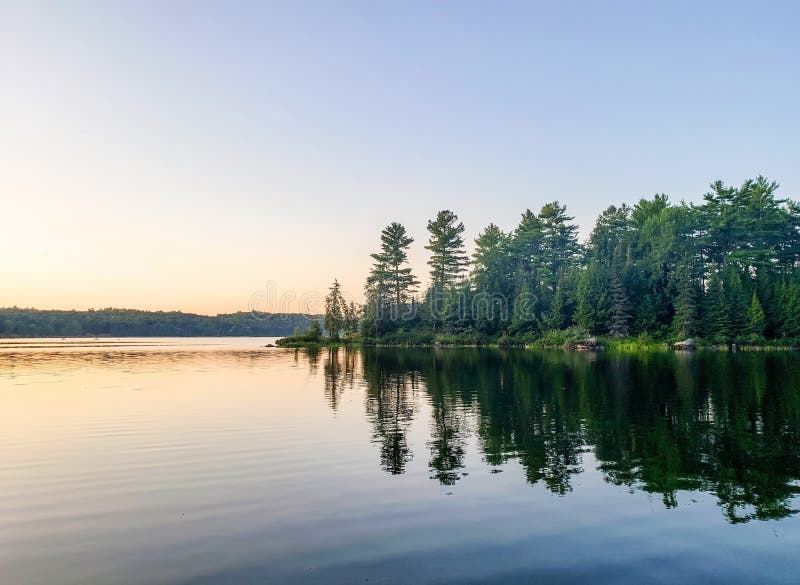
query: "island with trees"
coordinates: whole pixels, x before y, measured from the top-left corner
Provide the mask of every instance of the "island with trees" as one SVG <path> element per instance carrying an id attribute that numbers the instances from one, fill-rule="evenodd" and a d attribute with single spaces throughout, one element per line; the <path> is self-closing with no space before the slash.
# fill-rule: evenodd
<path id="1" fill-rule="evenodd" d="M 717 180 L 699 203 L 674 203 L 661 193 L 632 205 L 612 205 L 600 214 L 586 242 L 579 242 L 578 227 L 558 200 L 544 204 L 538 212 L 524 210 L 516 227 L 508 232 L 491 223 L 477 236 L 472 257 L 466 253 L 463 224 L 452 210 L 443 210 L 427 223 L 430 284 L 424 291 L 408 264 L 408 250 L 414 239 L 399 222 L 385 226 L 366 281 L 364 306 L 345 303 L 339 284 L 335 281 L 326 300 L 325 334 L 317 324 L 311 340 L 301 335 L 283 340 L 284 346 L 311 343 L 359 343 L 373 345 L 531 345 L 539 347 L 589 345 L 671 345 L 681 341 L 683 346 L 793 346 L 800 341 L 800 203 L 777 196 L 778 184 L 761 176 L 735 187 Z"/>

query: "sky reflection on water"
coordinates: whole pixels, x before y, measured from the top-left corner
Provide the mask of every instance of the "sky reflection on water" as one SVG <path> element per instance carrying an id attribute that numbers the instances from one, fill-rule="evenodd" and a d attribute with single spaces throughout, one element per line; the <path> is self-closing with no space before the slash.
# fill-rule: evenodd
<path id="1" fill-rule="evenodd" d="M 0 518 L 0 581 L 12 583 L 345 583 L 375 581 L 392 583 L 547 582 L 796 582 L 800 570 L 797 495 L 800 489 L 800 358 L 792 353 L 621 355 L 463 349 L 390 349 L 299 351 L 262 348 L 267 340 L 180 341 L 126 340 L 97 347 L 14 347 L 0 342 Z"/>

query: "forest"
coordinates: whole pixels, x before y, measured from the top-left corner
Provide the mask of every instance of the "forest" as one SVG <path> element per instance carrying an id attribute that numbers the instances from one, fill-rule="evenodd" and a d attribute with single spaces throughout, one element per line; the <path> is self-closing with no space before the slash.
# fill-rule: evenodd
<path id="1" fill-rule="evenodd" d="M 715 181 L 699 203 L 673 202 L 661 193 L 633 204 L 611 205 L 600 214 L 586 242 L 579 242 L 578 227 L 559 200 L 546 203 L 537 212 L 527 208 L 511 232 L 489 223 L 477 237 L 471 258 L 466 252 L 463 222 L 450 210 L 441 211 L 427 223 L 430 284 L 424 291 L 408 263 L 408 250 L 414 239 L 400 223 L 390 223 L 380 234 L 379 250 L 371 255 L 372 265 L 365 284 L 365 303 L 361 308 L 344 303 L 339 283 L 335 281 L 326 300 L 325 328 L 332 339 L 358 339 L 368 344 L 482 343 L 562 345 L 569 340 L 601 335 L 606 338 L 673 341 L 691 338 L 707 344 L 793 344 L 800 339 L 800 204 L 777 196 L 779 184 L 760 175 L 736 187 Z"/>
<path id="2" fill-rule="evenodd" d="M 190 337 L 201 336 L 278 336 L 291 335 L 296 329 L 306 329 L 312 320 L 311 316 L 298 314 L 257 314 L 246 312 L 209 316 L 179 312 L 156 312 L 122 309 L 108 309 L 81 311 L 66 311 L 13 308 L 0 308 L 0 337 L 46 337 L 105 336 L 118 337 L 139 336 L 143 337 L 156 336 Z"/>

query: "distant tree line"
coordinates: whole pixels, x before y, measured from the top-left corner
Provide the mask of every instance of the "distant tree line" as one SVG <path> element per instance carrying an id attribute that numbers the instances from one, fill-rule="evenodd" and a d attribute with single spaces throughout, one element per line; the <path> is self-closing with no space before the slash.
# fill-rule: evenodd
<path id="1" fill-rule="evenodd" d="M 298 330 L 305 330 L 313 320 L 313 316 L 298 314 L 262 314 L 241 312 L 211 316 L 179 312 L 156 312 L 122 309 L 108 309 L 81 311 L 65 311 L 10 308 L 0 308 L 0 337 L 98 336 L 126 337 L 132 336 L 287 336 Z"/>
<path id="2" fill-rule="evenodd" d="M 586 243 L 578 242 L 578 229 L 565 206 L 554 200 L 537 211 L 524 210 L 517 226 L 509 233 L 490 223 L 477 237 L 471 259 L 466 255 L 463 224 L 452 211 L 442 210 L 428 224 L 430 286 L 420 293 L 419 282 L 408 265 L 408 248 L 414 240 L 400 223 L 392 223 L 381 232 L 379 251 L 371 255 L 373 263 L 365 284 L 366 302 L 359 312 L 360 332 L 364 339 L 391 342 L 430 342 L 436 339 L 468 342 L 530 340 L 562 331 L 619 337 L 644 335 L 662 339 L 699 337 L 713 343 L 800 339 L 800 204 L 775 196 L 779 184 L 760 176 L 735 187 L 716 181 L 699 204 L 673 203 L 662 193 L 632 205 L 611 206 L 601 213 Z M 334 338 L 345 332 L 344 319 L 332 319 L 326 329 Z"/>

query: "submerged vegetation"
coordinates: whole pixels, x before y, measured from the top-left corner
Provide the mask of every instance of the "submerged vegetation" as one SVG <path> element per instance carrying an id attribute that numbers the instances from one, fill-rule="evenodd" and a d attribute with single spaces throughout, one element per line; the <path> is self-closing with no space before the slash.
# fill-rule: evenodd
<path id="1" fill-rule="evenodd" d="M 442 210 L 428 224 L 430 286 L 422 292 L 406 258 L 413 239 L 399 223 L 389 224 L 380 235 L 380 251 L 372 254 L 373 264 L 365 284 L 366 302 L 359 312 L 359 333 L 362 343 L 411 345 L 432 343 L 560 346 L 586 342 L 619 347 L 665 347 L 668 343 L 694 337 L 698 345 L 794 345 L 800 336 L 800 204 L 776 196 L 778 184 L 760 176 L 735 187 L 715 182 L 700 204 L 673 203 L 662 193 L 632 205 L 611 206 L 601 213 L 586 243 L 578 243 L 578 230 L 565 206 L 556 201 L 545 204 L 537 213 L 525 209 L 517 226 L 509 233 L 490 223 L 476 239 L 472 258 L 468 260 L 463 237 L 464 225 L 452 211 Z M 332 287 L 326 323 L 329 338 L 354 337 L 353 314 L 346 328 Z"/>

